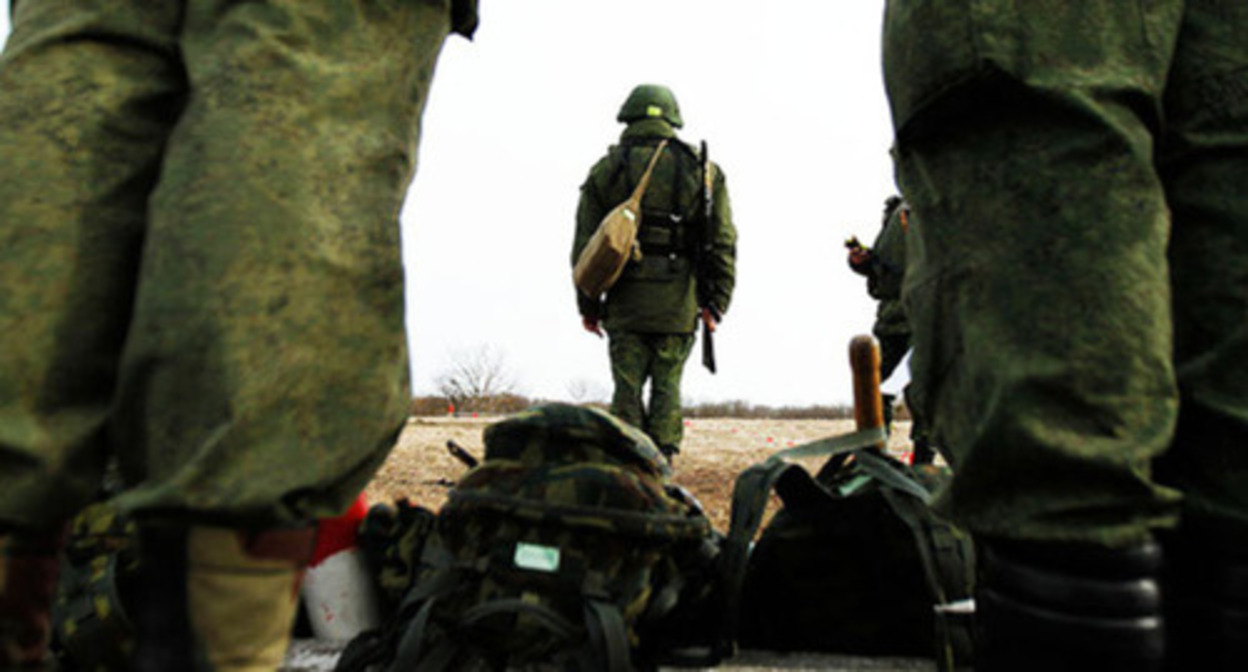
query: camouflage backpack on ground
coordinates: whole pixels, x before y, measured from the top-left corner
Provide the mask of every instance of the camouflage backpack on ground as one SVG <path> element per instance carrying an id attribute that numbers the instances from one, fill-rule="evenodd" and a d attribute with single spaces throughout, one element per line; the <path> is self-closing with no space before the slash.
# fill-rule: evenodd
<path id="1" fill-rule="evenodd" d="M 491 426 L 484 432 L 485 460 L 459 480 L 437 516 L 434 533 L 425 545 L 419 577 L 390 624 L 352 643 L 339 662 L 338 670 L 547 670 L 599 672 L 651 669 L 659 664 L 715 664 L 722 654 L 719 629 L 707 628 L 706 610 L 718 610 L 715 570 L 719 541 L 694 498 L 668 482 L 671 470 L 649 437 L 604 413 L 580 406 L 550 403 Z"/>

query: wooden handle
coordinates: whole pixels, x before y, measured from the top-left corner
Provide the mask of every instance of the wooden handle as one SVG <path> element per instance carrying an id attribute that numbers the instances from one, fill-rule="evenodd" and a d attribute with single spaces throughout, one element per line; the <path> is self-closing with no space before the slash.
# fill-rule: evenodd
<path id="1" fill-rule="evenodd" d="M 869 335 L 859 335 L 852 339 L 850 345 L 850 361 L 853 374 L 855 417 L 858 430 L 863 430 L 884 426 L 884 411 L 880 388 L 880 353 L 878 344 L 875 338 Z"/>

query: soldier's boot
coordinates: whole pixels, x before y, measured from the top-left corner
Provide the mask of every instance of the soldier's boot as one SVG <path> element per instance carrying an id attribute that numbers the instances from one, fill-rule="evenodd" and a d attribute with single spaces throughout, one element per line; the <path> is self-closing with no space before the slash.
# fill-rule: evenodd
<path id="1" fill-rule="evenodd" d="M 64 541 L 63 529 L 52 533 L 30 535 L 18 533 L 0 537 L 0 671 L 20 670 L 21 671 L 52 670 L 48 648 L 51 637 L 51 610 L 59 567 L 59 554 Z"/>
<path id="2" fill-rule="evenodd" d="M 1166 558 L 1163 580 L 1167 626 L 1167 670 L 1242 670 L 1248 662 L 1248 532 L 1226 524 L 1185 521 L 1180 529 L 1162 537 Z"/>
<path id="3" fill-rule="evenodd" d="M 311 555 L 315 534 L 314 527 L 246 532 L 224 528 L 152 529 L 144 533 L 142 584 L 134 613 L 139 637 L 135 668 L 139 672 L 167 672 L 171 670 L 195 670 L 203 672 L 274 672 L 283 661 L 288 649 L 304 569 Z"/>
<path id="4" fill-rule="evenodd" d="M 1154 672 L 1162 669 L 1165 644 L 1160 593 L 1161 547 L 1153 542 L 1129 549 L 1111 550 L 1100 546 L 977 539 L 978 583 L 976 589 L 976 672 L 1020 672 L 1066 670 L 1131 670 L 1135 672 Z"/>
<path id="5" fill-rule="evenodd" d="M 917 466 L 934 464 L 936 455 L 936 451 L 926 439 L 913 439 L 912 464 Z"/>

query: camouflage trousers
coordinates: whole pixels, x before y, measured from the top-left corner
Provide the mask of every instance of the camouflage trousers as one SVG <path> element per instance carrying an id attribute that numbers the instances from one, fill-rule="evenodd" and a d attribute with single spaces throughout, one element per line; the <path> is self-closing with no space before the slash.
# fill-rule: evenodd
<path id="1" fill-rule="evenodd" d="M 975 534 L 1031 539 L 1133 544 L 1184 514 L 1248 523 L 1248 189 L 1248 39 L 1248 4 L 1231 0 L 1066 3 L 995 0 L 888 0 L 884 44 L 886 80 L 895 127 L 897 180 L 915 211 L 903 297 L 915 336 L 911 367 L 938 442 L 953 453 L 956 475 L 940 506 Z"/>
<path id="2" fill-rule="evenodd" d="M 12 32 L 0 61 L 0 437 L 0 526 L 46 527 L 67 519 L 96 493 L 105 460 L 118 458 L 128 487 L 118 504 L 131 513 L 207 519 L 220 524 L 276 524 L 340 512 L 363 487 L 391 448 L 409 402 L 398 214 L 414 171 L 422 109 L 450 19 L 448 0 L 333 2 L 282 0 L 240 3 L 223 0 L 24 0 L 14 3 Z"/>
<path id="3" fill-rule="evenodd" d="M 680 389 L 684 366 L 692 348 L 695 337 L 691 334 L 655 334 L 616 331 L 609 334 L 609 349 L 614 387 L 611 412 L 619 418 L 644 431 L 664 453 L 670 455 L 678 452 L 683 435 L 682 403 Z M 649 404 L 643 404 L 643 388 L 649 382 Z"/>

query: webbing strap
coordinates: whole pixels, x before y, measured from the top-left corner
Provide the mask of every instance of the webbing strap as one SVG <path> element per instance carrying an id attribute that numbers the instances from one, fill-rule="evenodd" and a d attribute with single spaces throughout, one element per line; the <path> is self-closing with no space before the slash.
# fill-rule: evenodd
<path id="1" fill-rule="evenodd" d="M 489 601 L 475 606 L 465 611 L 459 623 L 459 627 L 470 627 L 488 618 L 499 615 L 524 614 L 532 617 L 535 622 L 561 639 L 571 640 L 577 632 L 574 625 L 551 608 L 516 598 L 509 598 Z"/>
<path id="2" fill-rule="evenodd" d="M 425 639 L 425 632 L 433 606 L 437 601 L 437 597 L 429 599 L 423 604 L 413 620 L 404 631 L 391 666 L 390 670 L 402 670 L 420 663 L 421 650 Z"/>
<path id="3" fill-rule="evenodd" d="M 632 669 L 630 659 L 630 648 L 625 623 L 618 607 L 599 600 L 589 599 L 586 606 L 586 622 L 590 633 L 591 641 L 601 644 L 601 649 L 605 655 L 606 672 L 628 672 Z"/>
<path id="4" fill-rule="evenodd" d="M 856 457 L 860 465 L 867 474 L 879 481 L 893 488 L 907 493 L 915 497 L 926 506 L 932 497 L 930 492 L 921 484 L 908 475 L 893 468 L 886 459 L 869 451 L 861 451 Z"/>
<path id="5" fill-rule="evenodd" d="M 959 549 L 939 542 L 930 524 L 923 515 L 929 504 L 911 493 L 883 487 L 881 494 L 894 513 L 907 525 L 913 535 L 930 592 L 936 606 L 950 603 L 950 592 L 955 590 L 967 595 L 971 589 L 962 573 L 961 566 L 953 557 Z M 974 656 L 965 647 L 972 639 L 969 620 L 961 621 L 946 619 L 944 627 L 933 633 L 935 660 L 939 672 L 950 672 L 965 667 Z M 960 627 L 964 632 L 955 632 Z"/>

